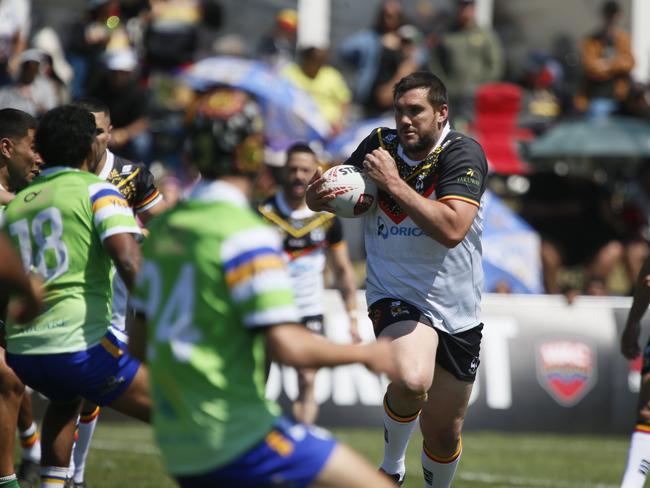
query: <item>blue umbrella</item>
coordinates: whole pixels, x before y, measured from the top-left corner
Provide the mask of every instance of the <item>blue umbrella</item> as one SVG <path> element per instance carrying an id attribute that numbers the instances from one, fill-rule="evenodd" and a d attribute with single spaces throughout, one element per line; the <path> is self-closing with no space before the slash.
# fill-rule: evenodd
<path id="1" fill-rule="evenodd" d="M 258 99 L 264 112 L 266 126 L 265 130 L 268 145 L 275 150 L 283 150 L 295 141 L 304 141 L 325 140 L 331 132 L 331 127 L 322 115 L 310 96 L 273 71 L 265 63 L 234 57 L 221 56 L 203 59 L 181 72 L 181 78 L 195 90 L 204 91 L 216 85 L 226 85 L 248 91 Z"/>
<path id="2" fill-rule="evenodd" d="M 335 161 L 343 161 L 347 159 L 362 141 L 365 137 L 369 135 L 374 128 L 383 127 L 395 128 L 395 120 L 391 115 L 377 118 L 363 120 L 347 128 L 325 144 L 325 152 L 328 159 Z"/>
<path id="3" fill-rule="evenodd" d="M 488 192 L 485 199 L 483 242 L 483 265 L 485 277 L 485 291 L 494 291 L 498 282 L 505 282 L 513 293 L 543 293 L 540 241 L 539 235 L 520 217 L 492 193 Z"/>

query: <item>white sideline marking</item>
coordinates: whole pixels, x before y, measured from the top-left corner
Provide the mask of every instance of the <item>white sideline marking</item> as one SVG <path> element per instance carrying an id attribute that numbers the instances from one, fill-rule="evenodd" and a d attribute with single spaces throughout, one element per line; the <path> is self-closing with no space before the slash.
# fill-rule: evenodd
<path id="1" fill-rule="evenodd" d="M 476 472 L 465 472 L 461 471 L 458 475 L 459 478 L 468 481 L 473 481 L 487 483 L 495 483 L 504 484 L 507 486 L 518 486 L 532 488 L 540 488 L 544 487 L 551 488 L 618 488 L 619 485 L 606 484 L 600 483 L 596 484 L 588 483 L 578 483 L 567 481 L 543 479 L 544 478 L 531 478 L 515 476 L 508 476 Z"/>

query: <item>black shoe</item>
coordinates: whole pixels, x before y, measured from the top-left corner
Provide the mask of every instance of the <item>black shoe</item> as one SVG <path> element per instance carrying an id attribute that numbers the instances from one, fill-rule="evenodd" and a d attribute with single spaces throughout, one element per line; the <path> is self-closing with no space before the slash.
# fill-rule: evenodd
<path id="1" fill-rule="evenodd" d="M 17 473 L 17 477 L 18 481 L 36 487 L 40 486 L 40 464 L 30 460 L 23 459 L 20 464 Z"/>
<path id="2" fill-rule="evenodd" d="M 381 468 L 379 468 L 379 472 L 380 472 L 392 480 L 398 485 L 396 486 L 402 486 L 404 482 L 405 478 L 405 475 L 400 478 L 400 477 L 399 473 L 391 474 L 390 474 L 386 472 Z"/>

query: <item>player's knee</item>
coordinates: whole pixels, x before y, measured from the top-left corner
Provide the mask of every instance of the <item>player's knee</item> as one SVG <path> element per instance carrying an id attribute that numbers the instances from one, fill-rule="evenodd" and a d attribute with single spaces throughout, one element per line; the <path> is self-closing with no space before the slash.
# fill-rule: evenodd
<path id="1" fill-rule="evenodd" d="M 3 366 L 0 370 L 0 396 L 4 398 L 7 401 L 12 401 L 16 399 L 20 399 L 24 393 L 25 387 L 21 380 L 17 376 L 12 369 Z"/>
<path id="2" fill-rule="evenodd" d="M 423 428 L 424 441 L 427 447 L 432 453 L 442 457 L 446 457 L 451 455 L 456 452 L 459 442 L 460 442 L 461 432 L 452 426 L 435 429 L 431 429 L 425 432 Z"/>
<path id="3" fill-rule="evenodd" d="M 399 388 L 404 391 L 405 394 L 417 397 L 426 397 L 427 393 L 431 386 L 432 382 L 432 377 L 428 372 L 413 370 L 409 371 L 401 372 L 396 382 Z"/>

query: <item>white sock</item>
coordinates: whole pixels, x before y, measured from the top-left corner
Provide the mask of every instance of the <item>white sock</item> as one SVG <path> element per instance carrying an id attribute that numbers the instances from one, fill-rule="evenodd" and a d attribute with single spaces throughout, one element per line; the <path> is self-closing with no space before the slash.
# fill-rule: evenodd
<path id="1" fill-rule="evenodd" d="M 450 488 L 458 466 L 462 451 L 462 442 L 460 439 L 458 445 L 456 452 L 448 458 L 439 458 L 431 454 L 423 443 L 422 462 L 425 488 Z"/>
<path id="2" fill-rule="evenodd" d="M 627 464 L 622 483 L 620 488 L 643 488 L 650 467 L 650 427 L 643 425 L 637 425 L 635 431 L 632 435 L 628 456 Z"/>
<path id="3" fill-rule="evenodd" d="M 41 466 L 41 488 L 61 488 L 64 484 L 67 478 L 68 467 Z"/>
<path id="4" fill-rule="evenodd" d="M 22 449 L 22 459 L 26 459 L 39 464 L 41 457 L 41 451 L 40 438 L 37 426 L 34 422 L 27 429 L 19 432 L 20 441 Z"/>
<path id="5" fill-rule="evenodd" d="M 405 473 L 405 455 L 409 440 L 416 425 L 418 420 L 419 412 L 406 417 L 400 416 L 391 410 L 387 401 L 386 396 L 384 396 L 384 438 L 385 442 L 384 457 L 381 465 L 381 469 L 388 474 L 399 474 L 402 480 Z"/>
<path id="6" fill-rule="evenodd" d="M 86 460 L 88 455 L 92 438 L 97 422 L 100 410 L 97 406 L 95 410 L 88 414 L 81 414 L 78 426 L 78 437 L 75 444 L 73 452 L 72 461 L 74 464 L 74 473 L 73 478 L 75 483 L 80 483 L 84 481 L 84 477 Z"/>

